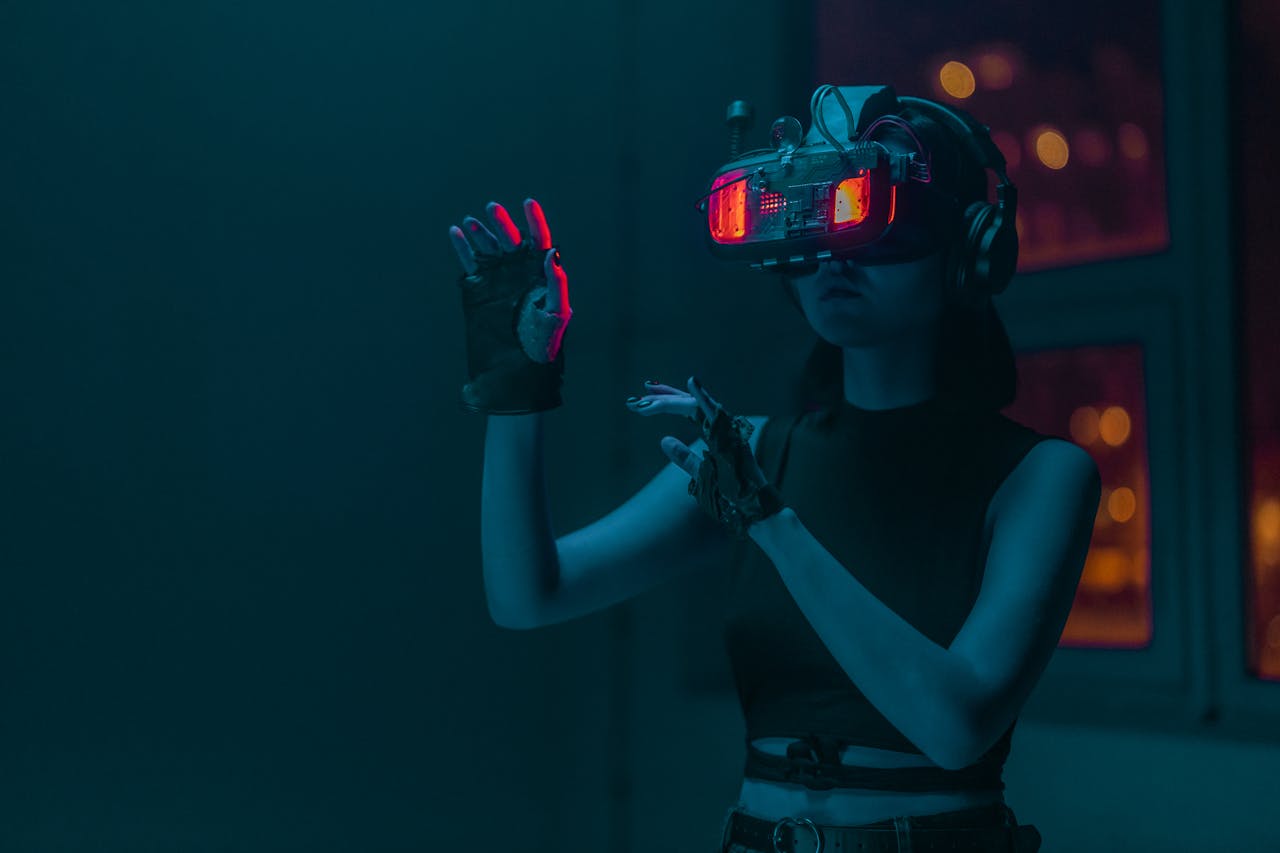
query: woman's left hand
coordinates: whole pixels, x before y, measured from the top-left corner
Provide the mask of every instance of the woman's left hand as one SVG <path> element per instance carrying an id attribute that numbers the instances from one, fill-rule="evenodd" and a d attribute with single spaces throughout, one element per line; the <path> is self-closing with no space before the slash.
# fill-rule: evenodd
<path id="1" fill-rule="evenodd" d="M 671 386 L 648 380 L 644 383 L 647 394 L 642 397 L 633 396 L 626 399 L 626 405 L 633 412 L 646 416 L 658 414 L 670 414 L 681 415 L 697 422 L 699 407 L 697 399 L 691 394 Z"/>
<path id="2" fill-rule="evenodd" d="M 669 386 L 645 383 L 655 393 L 642 399 L 632 398 L 627 401 L 628 407 L 641 414 L 673 413 L 689 417 L 700 425 L 707 448 L 706 456 L 700 456 L 676 438 L 667 435 L 661 442 L 663 452 L 671 461 L 691 476 L 690 492 L 704 510 L 743 537 L 751 524 L 780 510 L 782 506 L 777 490 L 769 485 L 751 450 L 749 440 L 754 428 L 745 418 L 732 416 L 692 376 L 687 383 L 689 394 Z"/>

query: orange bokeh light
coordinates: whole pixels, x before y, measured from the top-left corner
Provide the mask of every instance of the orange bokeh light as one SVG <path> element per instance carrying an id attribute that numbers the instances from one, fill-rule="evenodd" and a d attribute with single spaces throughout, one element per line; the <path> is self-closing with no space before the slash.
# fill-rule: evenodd
<path id="1" fill-rule="evenodd" d="M 1059 170 L 1065 167 L 1069 160 L 1069 147 L 1065 136 L 1055 128 L 1043 126 L 1034 132 L 1034 149 L 1039 160 L 1050 169 Z"/>
<path id="2" fill-rule="evenodd" d="M 973 95 L 976 89 L 976 81 L 972 70 L 962 62 L 953 60 L 944 64 L 939 71 L 938 75 L 940 84 L 944 92 L 952 97 L 959 99 L 964 99 Z"/>
<path id="3" fill-rule="evenodd" d="M 1128 412 L 1121 406 L 1111 406 L 1103 411 L 1099 420 L 1099 432 L 1104 442 L 1113 447 L 1120 447 L 1128 438 L 1131 431 L 1131 422 Z"/>
<path id="4" fill-rule="evenodd" d="M 1133 570 L 1133 561 L 1126 550 L 1113 547 L 1095 547 L 1088 553 L 1081 580 L 1081 585 L 1100 592 L 1114 593 L 1131 585 Z"/>
<path id="5" fill-rule="evenodd" d="M 1253 512 L 1252 531 L 1254 558 L 1258 574 L 1270 577 L 1280 570 L 1280 499 L 1272 497 L 1260 500 Z"/>
<path id="6" fill-rule="evenodd" d="M 1107 510 L 1110 517 L 1117 522 L 1122 523 L 1129 521 L 1134 515 L 1137 509 L 1137 499 L 1133 490 L 1127 487 L 1121 487 L 1112 491 L 1107 499 Z"/>

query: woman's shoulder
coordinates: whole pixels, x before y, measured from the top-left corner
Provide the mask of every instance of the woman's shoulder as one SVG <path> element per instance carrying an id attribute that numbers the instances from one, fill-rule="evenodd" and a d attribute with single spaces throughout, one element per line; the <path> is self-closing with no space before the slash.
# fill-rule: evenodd
<path id="1" fill-rule="evenodd" d="M 990 511 L 997 518 L 1010 509 L 1017 509 L 1045 494 L 1051 495 L 1062 504 L 1064 513 L 1079 501 L 1090 502 L 1096 507 L 1100 478 L 1097 466 L 1090 454 L 1074 443 L 1054 436 L 1042 436 L 1021 458 L 1005 478 L 991 500 Z"/>
<path id="2" fill-rule="evenodd" d="M 1030 489 L 1049 487 L 1066 482 L 1086 481 L 1097 477 L 1097 466 L 1089 452 L 1071 441 L 1053 434 L 1042 432 L 1001 412 L 995 412 L 993 423 L 993 436 L 1007 458 L 1007 472 L 994 503 L 1001 497 L 1019 500 L 1019 495 Z"/>
<path id="3" fill-rule="evenodd" d="M 995 490 L 992 500 L 992 508 L 998 507 L 1002 498 L 1018 492 L 1033 482 L 1043 484 L 1045 480 L 1079 477 L 1096 468 L 1089 453 L 1072 442 L 1050 433 L 1042 432 L 1001 412 L 991 412 L 981 420 L 975 441 L 973 463 L 985 468 Z"/>

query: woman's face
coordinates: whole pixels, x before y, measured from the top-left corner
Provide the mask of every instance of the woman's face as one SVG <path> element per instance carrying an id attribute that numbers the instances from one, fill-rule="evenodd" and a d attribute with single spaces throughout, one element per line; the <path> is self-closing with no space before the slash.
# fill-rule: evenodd
<path id="1" fill-rule="evenodd" d="M 793 284 L 803 312 L 816 333 L 830 344 L 848 348 L 903 342 L 908 336 L 919 336 L 923 343 L 930 340 L 944 308 L 943 282 L 948 236 L 939 231 L 938 217 L 954 216 L 954 201 L 942 195 L 930 195 L 914 184 L 907 194 L 899 194 L 900 224 L 884 238 L 895 246 L 936 246 L 933 252 L 917 259 L 892 263 L 859 263 L 857 258 L 819 262 L 816 272 L 787 276 Z M 916 150 L 906 135 L 891 127 L 877 140 L 892 152 L 905 153 Z"/>
<path id="2" fill-rule="evenodd" d="M 801 309 L 817 334 L 829 343 L 843 348 L 875 346 L 886 343 L 901 343 L 913 337 L 925 342 L 931 339 L 943 309 L 942 279 L 944 272 L 944 253 L 940 250 L 921 259 L 902 263 L 862 266 L 847 260 L 820 261 L 816 273 L 791 277 Z"/>

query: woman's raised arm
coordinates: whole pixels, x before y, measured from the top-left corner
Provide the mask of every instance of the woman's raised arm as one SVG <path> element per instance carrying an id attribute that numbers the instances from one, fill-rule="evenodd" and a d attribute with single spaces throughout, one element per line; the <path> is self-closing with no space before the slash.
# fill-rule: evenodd
<path id="1" fill-rule="evenodd" d="M 571 315 L 567 280 L 540 205 L 530 198 L 523 203 L 530 234 L 526 239 L 500 204 L 487 205 L 488 225 L 471 216 L 449 230 L 451 241 L 464 270 L 460 285 L 467 324 L 469 382 L 464 386 L 461 403 L 466 410 L 487 415 L 482 486 L 481 545 L 484 582 L 490 613 L 496 624 L 511 628 L 530 628 L 564 621 L 626 600 L 663 580 L 727 556 L 730 540 L 714 522 L 701 513 L 688 491 L 689 477 L 675 465 L 668 465 L 635 495 L 598 521 L 557 539 L 553 534 L 547 495 L 542 412 L 560 405 L 559 387 L 563 371 L 562 339 Z M 651 386 L 645 413 L 694 413 L 691 397 L 666 386 Z"/>

